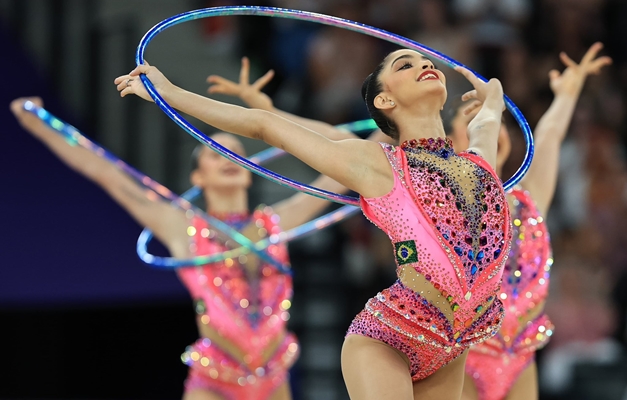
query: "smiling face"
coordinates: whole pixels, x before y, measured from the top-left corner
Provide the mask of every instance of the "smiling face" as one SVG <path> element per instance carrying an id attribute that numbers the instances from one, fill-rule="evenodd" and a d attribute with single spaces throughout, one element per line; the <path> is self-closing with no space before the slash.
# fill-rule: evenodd
<path id="1" fill-rule="evenodd" d="M 375 100 L 375 106 L 383 108 L 392 104 L 400 109 L 413 109 L 416 104 L 428 102 L 433 105 L 434 110 L 439 111 L 445 103 L 447 94 L 446 89 L 446 80 L 444 74 L 438 70 L 430 60 L 420 53 L 412 50 L 398 50 L 388 55 L 384 61 L 384 66 L 379 77 L 383 90 Z"/>
<path id="2" fill-rule="evenodd" d="M 239 166 L 207 147 L 203 146 L 196 156 L 196 163 L 197 167 L 191 172 L 191 181 L 193 185 L 200 187 L 205 190 L 228 191 L 240 189 L 246 189 L 251 185 L 252 181 L 251 173 L 247 170 Z M 211 136 L 211 138 L 221 145 L 233 152 L 241 156 L 246 156 L 243 144 L 233 135 L 226 133 L 219 133 Z"/>

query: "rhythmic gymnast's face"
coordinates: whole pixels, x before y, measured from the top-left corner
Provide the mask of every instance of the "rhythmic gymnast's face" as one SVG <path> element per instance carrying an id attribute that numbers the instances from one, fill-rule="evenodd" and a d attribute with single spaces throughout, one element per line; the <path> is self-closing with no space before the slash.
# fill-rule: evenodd
<path id="1" fill-rule="evenodd" d="M 404 49 L 390 53 L 384 60 L 385 66 L 379 77 L 383 87 L 380 101 L 385 105 L 385 100 L 392 101 L 398 109 L 413 109 L 417 105 L 426 110 L 431 109 L 439 111 L 446 101 L 447 94 L 446 87 L 446 79 L 443 73 L 436 68 L 432 61 L 417 51 Z M 428 108 L 422 107 L 426 104 L 430 104 Z M 377 104 L 375 99 L 375 105 L 380 108 Z"/>
<path id="2" fill-rule="evenodd" d="M 244 168 L 230 161 L 209 148 L 203 145 L 199 152 L 197 153 L 196 168 L 191 174 L 191 181 L 193 185 L 201 187 L 205 190 L 228 191 L 240 189 L 246 189 L 251 185 L 252 181 L 251 173 Z M 244 147 L 240 140 L 228 133 L 218 133 L 211 136 L 211 138 L 224 147 L 241 156 L 245 157 L 246 155 Z"/>

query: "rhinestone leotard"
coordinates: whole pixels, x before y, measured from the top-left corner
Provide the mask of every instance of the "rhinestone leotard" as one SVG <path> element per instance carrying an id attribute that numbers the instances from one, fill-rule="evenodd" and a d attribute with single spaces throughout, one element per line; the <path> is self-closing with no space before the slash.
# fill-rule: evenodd
<path id="1" fill-rule="evenodd" d="M 513 240 L 509 258 L 504 270 L 502 289 L 499 297 L 504 304 L 505 316 L 500 330 L 495 336 L 480 344 L 472 347 L 466 362 L 466 372 L 474 381 L 480 400 L 504 400 L 520 374 L 534 359 L 535 351 L 545 345 L 552 334 L 553 326 L 543 311 L 548 292 L 549 274 L 553 262 L 549 237 L 546 225 L 528 192 L 516 188 L 507 194 L 511 205 L 513 228 Z"/>
<path id="2" fill-rule="evenodd" d="M 410 373 L 414 381 L 425 378 L 460 355 L 468 346 L 482 342 L 496 333 L 501 322 L 503 311 L 501 302 L 496 298 L 511 239 L 509 213 L 500 181 L 487 163 L 479 156 L 469 153 L 455 154 L 449 141 L 441 139 L 431 139 L 405 144 L 400 147 L 381 144 L 394 172 L 394 186 L 388 194 L 378 198 L 361 198 L 362 208 L 367 218 L 386 233 L 392 242 L 397 264 L 398 281 L 368 301 L 365 308 L 353 321 L 346 335 L 357 334 L 380 340 L 406 354 L 410 362 Z"/>
<path id="3" fill-rule="evenodd" d="M 202 333 L 205 326 L 210 328 L 211 337 L 203 337 L 186 349 L 181 358 L 190 368 L 185 390 L 203 389 L 218 393 L 226 399 L 266 400 L 286 379 L 288 370 L 297 358 L 299 347 L 295 337 L 286 330 L 292 294 L 292 283 L 291 276 L 281 273 L 273 266 L 256 260 L 253 268 L 246 266 L 246 255 L 237 259 L 228 259 L 220 263 L 179 269 L 178 274 L 194 299 L 198 321 Z M 216 234 L 203 219 L 195 217 L 188 231 L 192 239 L 192 252 L 201 255 L 221 253 L 228 249 L 228 243 L 218 240 Z M 260 207 L 251 216 L 244 216 L 236 228 L 253 223 L 261 237 L 279 234 L 278 217 L 269 207 Z M 284 264 L 289 265 L 287 250 L 284 245 L 271 245 L 268 249 L 269 254 Z"/>

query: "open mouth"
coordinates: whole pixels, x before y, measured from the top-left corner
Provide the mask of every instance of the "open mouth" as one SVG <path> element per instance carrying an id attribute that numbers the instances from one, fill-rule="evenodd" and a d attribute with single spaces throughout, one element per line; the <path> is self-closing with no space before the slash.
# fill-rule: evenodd
<path id="1" fill-rule="evenodd" d="M 438 74 L 432 71 L 426 71 L 419 75 L 419 76 L 417 79 L 418 82 L 426 81 L 427 80 L 439 80 Z"/>

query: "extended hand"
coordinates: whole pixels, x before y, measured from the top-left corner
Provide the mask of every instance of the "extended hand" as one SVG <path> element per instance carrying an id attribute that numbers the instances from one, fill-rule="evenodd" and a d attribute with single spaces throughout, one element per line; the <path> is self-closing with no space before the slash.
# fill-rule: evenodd
<path id="1" fill-rule="evenodd" d="M 243 57 L 240 73 L 239 84 L 217 75 L 210 75 L 207 79 L 207 83 L 213 84 L 207 89 L 208 93 L 213 94 L 218 93 L 238 97 L 244 101 L 250 107 L 269 111 L 273 109 L 273 103 L 270 97 L 260 90 L 274 77 L 274 71 L 270 70 L 264 75 L 258 79 L 253 84 L 249 84 L 250 63 L 248 57 Z"/>
<path id="2" fill-rule="evenodd" d="M 131 94 L 135 94 L 145 100 L 149 101 L 153 101 L 143 84 L 140 78 L 140 74 L 145 74 L 150 80 L 157 91 L 162 95 L 175 87 L 157 68 L 146 64 L 138 66 L 128 74 L 117 77 L 114 81 L 116 85 L 121 97 Z"/>
<path id="3" fill-rule="evenodd" d="M 483 103 L 489 102 L 491 107 L 498 107 L 499 110 L 502 110 L 504 106 L 503 93 L 502 85 L 498 79 L 492 78 L 488 82 L 484 82 L 475 76 L 473 73 L 466 69 L 461 67 L 456 67 L 455 70 L 460 73 L 472 84 L 475 89 L 468 92 L 462 95 L 462 100 L 465 101 L 472 99 L 478 100 Z"/>
<path id="4" fill-rule="evenodd" d="M 612 58 L 605 56 L 596 58 L 597 54 L 603 47 L 603 43 L 597 42 L 590 47 L 579 64 L 575 62 L 564 52 L 560 53 L 560 59 L 567 68 L 562 74 L 556 70 L 549 71 L 550 87 L 556 96 L 561 94 L 578 96 L 588 75 L 598 75 L 603 67 L 612 63 Z"/>

